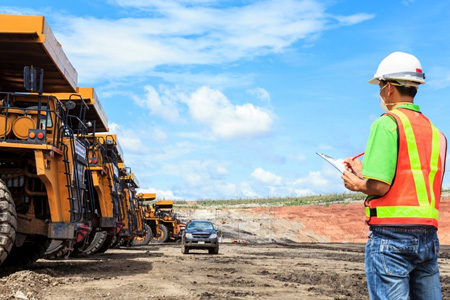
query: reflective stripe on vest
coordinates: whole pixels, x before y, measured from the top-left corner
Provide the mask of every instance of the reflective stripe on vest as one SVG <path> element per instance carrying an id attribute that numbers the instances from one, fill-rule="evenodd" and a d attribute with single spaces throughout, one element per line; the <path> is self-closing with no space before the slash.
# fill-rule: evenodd
<path id="1" fill-rule="evenodd" d="M 429 131 L 431 137 L 419 133 L 418 137 L 414 134 L 413 125 L 407 115 L 408 114 L 420 113 L 405 109 L 396 109 L 387 113 L 395 119 L 398 125 L 399 135 L 399 157 L 397 163 L 396 177 L 390 189 L 387 194 L 379 198 L 373 199 L 367 202 L 366 212 L 368 219 L 368 223 L 373 225 L 384 224 L 420 224 L 433 225 L 437 227 L 439 215 L 438 206 L 440 195 L 440 186 L 442 183 L 443 171 L 445 160 L 446 142 L 445 138 L 442 134 L 430 121 L 420 114 L 414 126 L 424 126 L 424 130 Z M 431 142 L 431 150 L 429 154 L 429 161 L 425 156 L 421 161 L 419 153 L 424 155 L 425 151 L 419 151 L 418 147 L 417 138 L 422 142 Z M 410 185 L 408 189 L 402 189 L 401 185 L 406 180 L 412 180 L 415 185 Z M 435 184 L 439 184 L 438 194 L 436 196 L 434 190 Z M 409 166 L 409 170 L 405 167 L 405 163 Z M 421 128 L 416 128 L 416 130 L 421 130 Z M 435 176 L 439 174 L 438 178 Z"/>
<path id="2" fill-rule="evenodd" d="M 433 190 L 430 187 L 430 194 L 431 202 L 430 204 L 425 181 L 427 180 L 424 176 L 419 155 L 415 136 L 410 122 L 407 116 L 399 110 L 394 110 L 390 113 L 397 115 L 401 119 L 405 133 L 411 168 L 414 179 L 418 201 L 420 206 L 434 206 L 435 202 L 435 198 Z M 432 187 L 437 169 L 437 163 L 439 158 L 440 142 L 440 134 L 436 127 L 431 124 L 432 134 L 432 147 L 430 163 L 430 171 L 428 181 L 429 181 L 429 186 Z"/>
<path id="3" fill-rule="evenodd" d="M 418 207 L 410 206 L 383 206 L 379 207 L 376 207 L 376 218 L 405 218 L 403 217 L 411 218 L 430 218 L 438 220 L 439 216 L 439 211 L 435 207 L 429 206 L 425 207 L 417 206 Z M 370 216 L 370 208 L 366 206 L 366 212 L 367 216 Z"/>

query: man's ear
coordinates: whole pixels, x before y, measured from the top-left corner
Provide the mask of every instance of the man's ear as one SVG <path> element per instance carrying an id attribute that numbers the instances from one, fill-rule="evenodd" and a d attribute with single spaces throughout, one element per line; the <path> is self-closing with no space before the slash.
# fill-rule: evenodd
<path id="1" fill-rule="evenodd" d="M 388 88 L 387 86 L 388 92 L 388 96 L 392 95 L 394 93 L 395 89 L 394 84 L 393 86 L 390 82 L 386 83 L 388 84 Z"/>

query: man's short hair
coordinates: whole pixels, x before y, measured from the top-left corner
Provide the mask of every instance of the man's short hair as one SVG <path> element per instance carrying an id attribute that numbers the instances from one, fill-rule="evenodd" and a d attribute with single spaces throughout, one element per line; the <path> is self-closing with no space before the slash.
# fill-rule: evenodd
<path id="1" fill-rule="evenodd" d="M 416 96 L 417 92 L 417 88 L 412 86 L 409 87 L 400 85 L 394 85 L 394 86 L 398 91 L 400 95 L 405 96 L 409 96 L 413 98 Z M 399 83 L 395 81 L 391 81 L 397 84 L 399 84 Z"/>

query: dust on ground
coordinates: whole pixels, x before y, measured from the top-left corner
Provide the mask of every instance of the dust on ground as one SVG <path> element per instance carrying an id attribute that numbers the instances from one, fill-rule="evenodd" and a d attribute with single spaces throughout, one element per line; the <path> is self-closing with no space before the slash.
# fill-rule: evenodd
<path id="1" fill-rule="evenodd" d="M 210 255 L 204 250 L 191 251 L 188 255 L 181 254 L 180 245 L 173 243 L 161 245 L 151 244 L 147 246 L 115 249 L 86 258 L 55 261 L 40 259 L 30 269 L 9 273 L 3 270 L 0 276 L 0 299 L 68 300 L 89 299 L 109 299 L 113 300 L 126 299 L 159 299 L 163 300 L 200 299 L 302 299 L 321 300 L 368 299 L 364 267 L 364 244 L 314 243 L 264 244 L 221 244 L 219 255 Z M 441 278 L 444 299 L 450 297 L 450 246 L 442 246 L 440 258 Z"/>
<path id="2" fill-rule="evenodd" d="M 321 300 L 330 299 L 336 300 L 368 299 L 364 267 L 364 244 L 367 239 L 368 228 L 364 221 L 364 206 L 362 202 L 324 205 L 281 207 L 270 207 L 183 209 L 179 211 L 185 219 L 200 219 L 212 221 L 223 232 L 219 255 L 210 255 L 204 250 L 193 251 L 187 255 L 181 254 L 180 245 L 175 243 L 155 244 L 139 247 L 111 249 L 104 253 L 80 259 L 58 260 L 38 260 L 32 267 L 25 270 L 0 270 L 0 300 L 61 300 L 97 299 L 126 300 L 158 299 L 165 300 L 190 299 L 301 299 Z M 450 246 L 442 246 L 439 261 L 443 295 L 444 299 L 450 299 Z M 450 202 L 448 197 L 441 201 L 439 237 L 442 245 L 450 245 Z"/>

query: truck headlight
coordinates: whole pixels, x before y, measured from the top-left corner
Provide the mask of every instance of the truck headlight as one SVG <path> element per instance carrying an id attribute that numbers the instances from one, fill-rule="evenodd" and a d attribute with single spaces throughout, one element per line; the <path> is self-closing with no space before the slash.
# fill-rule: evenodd
<path id="1" fill-rule="evenodd" d="M 189 239 L 193 238 L 193 237 L 191 233 L 186 233 L 185 237 L 187 238 L 191 238 Z"/>
<path id="2" fill-rule="evenodd" d="M 217 234 L 215 233 L 213 234 L 211 234 L 209 238 L 213 239 L 217 238 Z"/>

